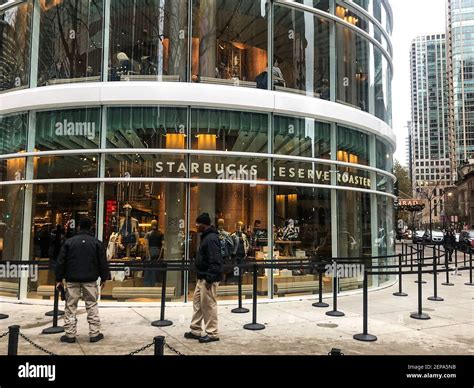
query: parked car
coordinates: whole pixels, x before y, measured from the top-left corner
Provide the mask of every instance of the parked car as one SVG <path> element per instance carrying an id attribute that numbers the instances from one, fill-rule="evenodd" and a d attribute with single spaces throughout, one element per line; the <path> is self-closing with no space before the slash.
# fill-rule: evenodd
<path id="1" fill-rule="evenodd" d="M 442 244 L 444 241 L 444 234 L 442 231 L 438 230 L 432 230 L 432 236 L 430 231 L 429 230 L 425 232 L 424 237 L 424 241 L 428 243 Z"/>
<path id="2" fill-rule="evenodd" d="M 413 244 L 414 243 L 419 243 L 423 242 L 424 234 L 425 236 L 425 231 L 420 230 L 416 230 L 412 237 Z"/>
<path id="3" fill-rule="evenodd" d="M 459 249 L 464 252 L 469 253 L 474 253 L 474 230 L 470 230 L 466 231 L 461 231 L 459 238 Z"/>

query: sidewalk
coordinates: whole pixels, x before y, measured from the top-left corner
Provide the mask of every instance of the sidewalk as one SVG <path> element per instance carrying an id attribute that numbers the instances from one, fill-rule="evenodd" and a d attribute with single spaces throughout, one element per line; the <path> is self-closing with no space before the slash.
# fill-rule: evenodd
<path id="1" fill-rule="evenodd" d="M 417 286 L 414 282 L 416 275 L 404 276 L 403 288 L 409 297 L 396 297 L 391 294 L 398 290 L 398 284 L 385 289 L 369 293 L 369 333 L 377 336 L 379 341 L 368 343 L 353 340 L 352 335 L 362 332 L 362 294 L 338 297 L 338 309 L 347 315 L 338 319 L 324 314 L 332 308 L 324 309 L 311 307 L 315 299 L 267 303 L 259 303 L 257 321 L 266 325 L 265 330 L 255 332 L 244 330 L 242 326 L 252 320 L 251 314 L 233 314 L 229 311 L 235 306 L 219 306 L 220 342 L 205 344 L 183 338 L 183 333 L 188 330 L 192 309 L 191 304 L 166 309 L 166 318 L 174 322 L 173 326 L 162 328 L 151 327 L 150 323 L 159 318 L 159 307 L 129 308 L 102 308 L 100 312 L 105 340 L 91 345 L 88 340 L 88 327 L 84 308 L 79 309 L 78 340 L 77 344 L 63 344 L 59 342 L 60 335 L 44 335 L 39 333 L 45 328 L 51 326 L 52 319 L 43 316 L 51 307 L 9 303 L 5 302 L 0 303 L 0 312 L 9 314 L 11 318 L 0 321 L 0 334 L 4 333 L 10 325 L 21 325 L 21 332 L 46 349 L 60 355 L 121 355 L 129 353 L 151 342 L 156 335 L 164 335 L 168 344 L 187 355 L 326 355 L 333 347 L 340 348 L 346 355 L 474 355 L 474 288 L 463 284 L 468 281 L 468 271 L 461 276 L 451 276 L 454 287 L 441 286 L 444 276 L 438 276 L 438 295 L 444 298 L 445 302 L 435 302 L 425 299 L 433 294 L 432 276 L 423 276 L 427 283 L 423 285 L 423 310 L 431 316 L 431 320 L 421 321 L 410 318 L 410 313 L 417 310 Z M 41 355 L 42 353 L 20 338 L 19 355 Z M 7 336 L 0 340 L 0 355 L 7 355 Z M 152 355 L 153 347 L 139 354 Z M 167 348 L 164 354 L 173 354 Z M 325 299 L 330 305 L 333 301 Z"/>

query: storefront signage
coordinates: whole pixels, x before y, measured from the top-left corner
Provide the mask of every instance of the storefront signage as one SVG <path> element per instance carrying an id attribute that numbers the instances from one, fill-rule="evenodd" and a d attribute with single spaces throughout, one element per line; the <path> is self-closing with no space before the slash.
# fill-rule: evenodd
<path id="1" fill-rule="evenodd" d="M 197 162 L 192 162 L 190 165 L 190 175 L 196 174 L 200 176 L 214 176 L 218 179 L 251 180 L 257 180 L 259 176 L 266 176 L 266 170 L 261 166 L 255 164 L 221 163 Z M 309 182 L 331 184 L 332 171 L 308 168 L 278 167 L 274 167 L 273 174 L 275 180 L 287 180 L 289 179 L 304 182 Z M 353 185 L 371 189 L 371 179 L 364 176 L 346 172 L 337 171 L 336 180 L 338 184 Z M 155 172 L 158 174 L 167 174 L 167 176 L 188 174 L 188 170 L 185 162 L 164 162 L 160 161 L 155 164 Z"/>
<path id="2" fill-rule="evenodd" d="M 420 201 L 416 199 L 399 199 L 399 206 L 417 206 L 421 205 Z"/>

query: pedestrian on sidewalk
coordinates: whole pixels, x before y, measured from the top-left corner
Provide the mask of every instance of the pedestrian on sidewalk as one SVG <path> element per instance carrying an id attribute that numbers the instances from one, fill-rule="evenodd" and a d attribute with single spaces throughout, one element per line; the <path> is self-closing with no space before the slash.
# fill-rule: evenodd
<path id="1" fill-rule="evenodd" d="M 200 343 L 206 343 L 219 341 L 218 330 L 217 293 L 218 284 L 221 280 L 223 271 L 223 260 L 221 252 L 221 247 L 217 230 L 211 224 L 209 213 L 202 213 L 196 220 L 197 233 L 201 233 L 201 242 L 197 253 L 195 262 L 197 277 L 197 282 L 194 293 L 193 300 L 193 315 L 190 327 L 191 331 L 185 333 L 184 338 L 199 340 Z"/>
<path id="2" fill-rule="evenodd" d="M 449 229 L 446 234 L 444 240 L 444 246 L 446 254 L 446 258 L 444 259 L 448 259 L 450 263 L 454 260 L 452 259 L 454 248 L 455 250 L 456 238 L 453 229 Z"/>
<path id="3" fill-rule="evenodd" d="M 60 338 L 61 342 L 72 343 L 76 342 L 77 328 L 77 320 L 76 315 L 78 304 L 81 294 L 86 306 L 89 329 L 90 342 L 94 343 L 101 340 L 105 337 L 100 331 L 100 321 L 97 301 L 99 292 L 97 283 L 99 276 L 101 288 L 109 277 L 109 271 L 103 244 L 91 233 L 91 220 L 87 218 L 82 218 L 79 224 L 79 233 L 65 242 L 58 256 L 56 267 L 56 288 L 63 288 L 63 278 L 66 282 L 65 330 L 65 335 Z"/>

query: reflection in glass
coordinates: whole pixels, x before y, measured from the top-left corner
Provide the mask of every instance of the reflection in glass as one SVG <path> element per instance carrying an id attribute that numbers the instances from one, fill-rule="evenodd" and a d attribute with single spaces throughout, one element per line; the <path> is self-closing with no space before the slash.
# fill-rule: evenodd
<path id="1" fill-rule="evenodd" d="M 193 23 L 192 82 L 215 83 L 256 88 L 266 88 L 264 73 L 268 65 L 267 40 L 266 0 L 242 0 L 238 1 L 218 0 L 193 0 Z"/>
<path id="2" fill-rule="evenodd" d="M 187 63 L 187 0 L 116 0 L 111 3 L 110 46 L 109 73 L 108 77 L 110 81 L 156 81 L 185 82 L 187 77 L 186 67 Z"/>
<path id="3" fill-rule="evenodd" d="M 8 10 L 0 15 L 0 91 L 23 88 L 27 87 L 29 82 L 30 58 L 31 23 L 32 5 L 31 0 L 28 2 Z"/>
<path id="4" fill-rule="evenodd" d="M 291 117 L 275 116 L 274 121 L 274 153 L 277 154 L 326 159 L 330 159 L 330 124 L 322 123 L 310 118 L 297 118 Z"/>
<path id="5" fill-rule="evenodd" d="M 41 0 L 41 15 L 39 45 L 39 55 L 38 86 L 77 82 L 85 82 L 100 81 L 102 57 L 103 0 L 78 1 L 74 0 L 59 0 L 51 1 Z"/>
<path id="6" fill-rule="evenodd" d="M 191 142 L 193 149 L 206 150 L 212 150 L 242 152 L 267 153 L 268 135 L 268 116 L 264 114 L 246 112 L 213 110 L 207 109 L 193 109 L 191 112 L 191 133 L 192 137 Z"/>
<path id="7" fill-rule="evenodd" d="M 326 100 L 330 99 L 329 81 L 330 77 L 329 38 L 329 21 L 311 14 L 281 6 L 275 6 L 274 64 L 282 76 L 274 78 L 274 89 L 277 90 L 304 94 L 321 98 Z"/>

